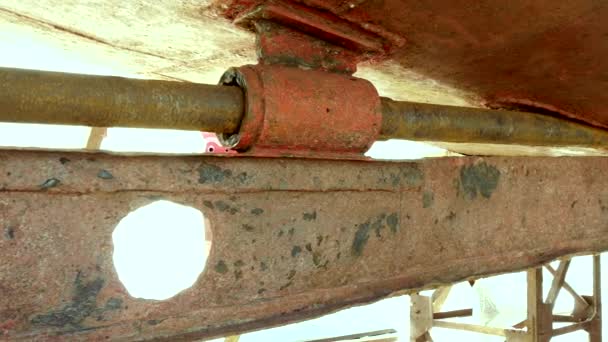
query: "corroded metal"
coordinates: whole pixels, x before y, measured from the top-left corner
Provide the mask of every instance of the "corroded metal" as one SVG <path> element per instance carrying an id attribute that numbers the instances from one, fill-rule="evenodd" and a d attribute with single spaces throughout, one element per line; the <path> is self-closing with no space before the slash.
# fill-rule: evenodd
<path id="1" fill-rule="evenodd" d="M 468 0 L 439 0 L 427 2 L 416 0 L 295 0 L 314 10 L 321 11 L 337 17 L 334 21 L 348 21 L 384 37 L 387 33 L 402 37 L 406 43 L 401 46 L 391 45 L 391 67 L 379 65 L 378 70 L 393 77 L 399 77 L 398 69 L 402 68 L 434 83 L 445 84 L 463 91 L 472 103 L 487 104 L 501 108 L 512 108 L 525 111 L 543 110 L 557 116 L 568 117 L 608 129 L 608 93 L 606 89 L 606 71 L 608 67 L 608 45 L 606 41 L 606 18 L 608 14 L 608 3 L 589 0 L 537 0 L 532 3 L 528 0 L 511 0 L 508 5 L 492 0 L 478 0 L 473 7 Z M 215 0 L 229 18 L 237 17 L 257 5 L 277 1 L 263 0 Z"/>
<path id="2" fill-rule="evenodd" d="M 225 143 L 241 151 L 249 150 L 256 155 L 269 155 L 346 158 L 361 158 L 373 143 L 380 132 L 382 116 L 380 99 L 375 88 L 369 81 L 348 75 L 314 70 L 302 70 L 294 67 L 256 65 L 231 69 L 222 77 L 222 84 L 237 84 L 243 88 L 247 103 L 246 112 L 238 133 L 232 136 L 222 138 Z"/>
<path id="3" fill-rule="evenodd" d="M 336 157 L 352 158 L 354 153 L 362 153 L 374 140 L 391 138 L 446 142 L 491 143 L 545 146 L 577 146 L 599 148 L 608 148 L 608 131 L 540 114 L 393 101 L 387 98 L 380 98 L 370 82 L 344 74 L 295 68 L 283 65 L 260 65 L 230 70 L 222 82 L 225 86 L 69 74 L 28 70 L 0 69 L 0 121 L 86 125 L 102 127 L 123 126 L 127 127 L 160 128 L 211 131 L 230 135 L 238 132 L 241 139 L 237 147 L 241 151 L 257 147 L 252 153 L 265 154 L 272 148 L 274 155 L 296 154 L 311 157 L 321 157 L 320 151 L 327 151 Z M 245 99 L 242 91 L 236 85 L 242 87 L 247 94 Z"/>
<path id="4" fill-rule="evenodd" d="M 526 269 L 564 255 L 600 251 L 608 249 L 608 193 L 608 158 L 447 158 L 409 162 L 384 162 L 201 156 L 118 156 L 88 153 L 2 151 L 0 157 L 0 338 L 14 340 L 104 340 L 191 340 L 224 335 L 301 320 L 384 297 L 476 277 Z M 200 209 L 210 221 L 213 234 L 212 249 L 204 272 L 193 287 L 163 302 L 131 298 L 118 279 L 112 263 L 112 232 L 119 220 L 133 210 L 162 198 Z"/>
<path id="5" fill-rule="evenodd" d="M 582 124 L 560 119 L 542 114 L 501 110 L 495 110 L 394 101 L 387 98 L 382 98 L 382 109 L 383 117 L 381 139 L 401 138 L 410 140 L 429 141 L 481 143 L 514 144 L 538 146 L 574 146 L 608 148 L 608 131 Z"/>
<path id="6" fill-rule="evenodd" d="M 232 133 L 238 128 L 243 111 L 243 96 L 239 88 L 180 82 L 133 79 L 118 77 L 85 75 L 31 70 L 0 68 L 0 121 L 7 122 L 64 124 L 100 127 L 128 127 L 180 129 Z"/>

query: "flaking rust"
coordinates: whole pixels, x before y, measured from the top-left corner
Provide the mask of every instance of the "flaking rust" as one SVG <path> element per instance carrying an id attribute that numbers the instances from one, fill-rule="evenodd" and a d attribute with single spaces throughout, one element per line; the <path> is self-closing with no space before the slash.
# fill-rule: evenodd
<path id="1" fill-rule="evenodd" d="M 568 254 L 603 251 L 608 247 L 608 181 L 602 171 L 608 167 L 606 158 L 446 158 L 413 162 L 383 162 L 291 159 L 287 168 L 280 158 L 131 156 L 53 152 L 0 151 L 0 173 L 3 177 L 0 193 L 0 289 L 0 339 L 15 340 L 49 339 L 62 340 L 146 340 L 165 341 L 194 340 L 231 334 L 303 320 L 384 297 L 476 277 L 521 270 Z M 206 268 L 193 287 L 163 302 L 131 298 L 117 277 L 112 260 L 112 233 L 118 222 L 131 211 L 161 198 L 200 209 L 211 222 L 213 241 Z M 40 184 L 53 177 L 62 181 L 51 188 L 41 188 Z M 110 171 L 114 178 L 99 177 L 100 170 Z"/>

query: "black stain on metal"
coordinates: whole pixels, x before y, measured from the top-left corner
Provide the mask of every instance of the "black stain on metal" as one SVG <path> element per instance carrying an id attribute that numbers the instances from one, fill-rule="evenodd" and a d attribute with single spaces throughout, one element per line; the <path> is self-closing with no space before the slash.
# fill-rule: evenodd
<path id="1" fill-rule="evenodd" d="M 294 270 L 290 270 L 287 276 L 287 279 L 290 280 L 296 275 L 296 271 Z"/>
<path id="2" fill-rule="evenodd" d="M 279 290 L 283 290 L 291 286 L 293 283 L 294 282 L 290 281 L 289 282 L 283 285 L 279 288 Z"/>
<path id="3" fill-rule="evenodd" d="M 313 264 L 318 267 L 321 261 L 321 257 L 320 253 L 316 252 L 314 253 L 313 254 Z"/>
<path id="4" fill-rule="evenodd" d="M 55 178 L 52 178 L 48 179 L 40 185 L 40 188 L 43 189 L 49 189 L 58 186 L 61 182 L 59 179 Z"/>
<path id="5" fill-rule="evenodd" d="M 199 183 L 203 184 L 210 183 L 219 183 L 223 182 L 227 178 L 232 177 L 232 171 L 223 169 L 215 165 L 204 163 L 198 168 L 199 174 Z"/>
<path id="6" fill-rule="evenodd" d="M 246 231 L 251 232 L 255 230 L 255 229 L 252 225 L 246 224 L 242 224 L 242 228 Z"/>
<path id="7" fill-rule="evenodd" d="M 601 200 L 603 199 L 598 199 L 598 203 L 601 211 L 602 213 L 607 212 L 608 212 L 608 204 L 603 204 L 605 203 Z"/>
<path id="8" fill-rule="evenodd" d="M 256 215 L 254 216 L 258 216 L 262 214 L 263 212 L 264 214 L 264 210 L 260 208 L 255 208 L 251 210 L 251 214 Z"/>
<path id="9" fill-rule="evenodd" d="M 351 248 L 352 254 L 359 257 L 362 253 L 370 237 L 370 233 L 373 229 L 377 238 L 381 241 L 382 237 L 382 231 L 388 226 L 392 233 L 396 233 L 398 229 L 399 221 L 397 213 L 392 213 L 388 215 L 382 214 L 363 223 L 356 225 L 356 230 Z"/>
<path id="10" fill-rule="evenodd" d="M 114 176 L 108 171 L 103 169 L 99 171 L 97 175 L 98 178 L 106 180 L 110 180 L 114 178 Z"/>
<path id="11" fill-rule="evenodd" d="M 318 268 L 322 268 L 327 269 L 327 265 L 329 264 L 329 260 L 324 260 L 326 261 L 322 263 L 322 261 L 323 255 L 319 252 L 315 252 L 314 251 L 312 261 L 313 259 L 313 264 Z"/>
<path id="12" fill-rule="evenodd" d="M 6 227 L 4 231 L 4 233 L 5 239 L 10 240 L 11 240 L 15 238 L 15 229 L 12 227 Z"/>
<path id="13" fill-rule="evenodd" d="M 354 255 L 359 256 L 361 255 L 366 244 L 369 238 L 369 232 L 371 225 L 369 221 L 358 225 L 357 228 L 351 249 Z"/>
<path id="14" fill-rule="evenodd" d="M 238 182 L 242 183 L 246 183 L 248 180 L 248 174 L 245 172 L 241 172 L 243 173 L 240 173 L 235 177 Z"/>
<path id="15" fill-rule="evenodd" d="M 214 202 L 215 207 L 222 212 L 228 212 L 232 215 L 236 214 L 239 210 L 240 209 L 231 206 L 227 203 L 223 201 L 219 200 Z"/>
<path id="16" fill-rule="evenodd" d="M 399 218 L 397 214 L 395 213 L 391 213 L 393 214 L 388 215 L 386 219 L 386 222 L 391 232 L 396 233 L 398 229 L 399 223 Z"/>
<path id="17" fill-rule="evenodd" d="M 215 266 L 215 271 L 221 274 L 224 274 L 228 272 L 228 267 L 224 261 L 223 260 L 219 260 Z"/>
<path id="18" fill-rule="evenodd" d="M 71 160 L 65 157 L 61 157 L 60 159 L 59 157 L 59 162 L 63 165 L 64 165 L 70 162 Z"/>
<path id="19" fill-rule="evenodd" d="M 321 235 L 319 235 L 316 237 L 317 241 L 317 246 L 320 246 L 323 240 L 323 236 Z"/>
<path id="20" fill-rule="evenodd" d="M 424 180 L 424 176 L 423 172 L 419 169 L 417 165 L 413 164 L 409 165 L 404 165 L 400 166 L 398 172 L 391 172 L 387 175 L 381 170 L 381 175 L 378 180 L 379 183 L 383 183 L 385 184 L 390 183 L 393 187 L 397 187 L 403 184 L 409 187 L 413 187 L 420 186 Z"/>
<path id="21" fill-rule="evenodd" d="M 291 251 L 291 255 L 292 257 L 296 257 L 300 254 L 302 250 L 300 246 L 293 246 L 292 250 Z"/>
<path id="22" fill-rule="evenodd" d="M 577 203 L 577 200 L 576 200 L 572 202 L 570 206 L 571 208 L 572 210 Z"/>
<path id="23" fill-rule="evenodd" d="M 198 168 L 199 176 L 198 182 L 201 184 L 214 184 L 221 183 L 227 181 L 231 181 L 234 183 L 248 183 L 252 177 L 246 172 L 241 172 L 234 176 L 232 171 L 227 169 L 223 169 L 215 165 L 210 164 L 206 163 L 202 163 L 200 167 Z"/>
<path id="24" fill-rule="evenodd" d="M 164 318 L 163 320 L 155 319 L 151 319 L 153 320 L 148 320 L 145 322 L 149 325 L 153 325 L 151 326 L 157 325 L 164 321 Z"/>
<path id="25" fill-rule="evenodd" d="M 212 202 L 207 200 L 205 200 L 204 202 L 203 200 L 203 205 L 211 209 L 214 209 L 214 206 Z"/>
<path id="26" fill-rule="evenodd" d="M 261 288 L 256 292 L 259 294 L 261 294 L 267 290 L 265 288 Z"/>
<path id="27" fill-rule="evenodd" d="M 422 198 L 423 208 L 428 208 L 432 206 L 434 202 L 434 193 L 429 191 L 425 191 Z"/>
<path id="28" fill-rule="evenodd" d="M 71 302 L 65 305 L 60 309 L 49 312 L 45 314 L 37 315 L 31 319 L 31 323 L 38 326 L 57 327 L 71 329 L 81 329 L 83 320 L 96 313 L 103 312 L 106 308 L 97 308 L 97 297 L 104 284 L 104 280 L 98 277 L 91 281 L 85 281 L 81 272 L 78 272 L 74 284 L 74 292 Z M 110 303 L 108 310 L 115 310 L 122 305 L 122 301 L 119 303 L 115 301 Z"/>
<path id="29" fill-rule="evenodd" d="M 308 252 L 312 252 L 312 247 L 311 243 L 307 243 L 305 246 L 305 248 Z"/>
<path id="30" fill-rule="evenodd" d="M 383 230 L 384 226 L 383 222 L 386 215 L 384 214 L 383 213 L 380 217 L 375 220 L 372 224 L 372 228 L 375 232 L 375 234 L 377 238 L 381 238 L 382 237 L 381 232 Z"/>
<path id="31" fill-rule="evenodd" d="M 236 267 L 240 267 L 244 266 L 245 263 L 241 260 L 238 260 L 234 262 L 234 266 Z"/>
<path id="32" fill-rule="evenodd" d="M 221 212 L 225 212 L 229 210 L 230 209 L 230 205 L 222 201 L 217 201 L 216 200 L 215 205 Z"/>
<path id="33" fill-rule="evenodd" d="M 456 217 L 457 216 L 455 212 L 451 211 L 450 212 L 446 217 L 447 220 L 450 221 L 454 220 Z"/>
<path id="34" fill-rule="evenodd" d="M 341 252 L 338 252 L 336 255 L 336 260 L 339 260 L 341 256 Z"/>
<path id="35" fill-rule="evenodd" d="M 316 211 L 314 211 L 310 213 L 303 213 L 303 219 L 307 221 L 312 221 L 316 220 L 317 216 L 317 215 Z"/>
<path id="36" fill-rule="evenodd" d="M 482 162 L 477 164 L 464 166 L 460 169 L 459 184 L 464 196 L 467 200 L 472 200 L 476 198 L 478 194 L 485 198 L 490 198 L 498 184 L 500 176 L 500 171 L 495 167 Z"/>

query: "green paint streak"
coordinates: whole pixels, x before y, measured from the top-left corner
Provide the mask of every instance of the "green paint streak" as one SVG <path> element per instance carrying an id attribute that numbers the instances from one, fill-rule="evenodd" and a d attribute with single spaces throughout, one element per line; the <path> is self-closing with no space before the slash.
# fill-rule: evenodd
<path id="1" fill-rule="evenodd" d="M 500 176 L 500 171 L 495 167 L 484 162 L 473 165 L 463 166 L 460 171 L 459 180 L 460 188 L 464 197 L 469 200 L 472 200 L 476 198 L 478 194 L 487 199 L 491 197 L 492 194 L 495 190 L 498 184 Z"/>

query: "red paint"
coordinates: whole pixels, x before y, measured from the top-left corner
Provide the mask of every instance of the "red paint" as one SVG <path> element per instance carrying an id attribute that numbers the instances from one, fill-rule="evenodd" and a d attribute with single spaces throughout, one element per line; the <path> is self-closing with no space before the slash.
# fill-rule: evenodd
<path id="1" fill-rule="evenodd" d="M 256 155 L 326 156 L 333 158 L 360 158 L 376 139 L 379 134 L 382 118 L 380 100 L 376 90 L 370 82 L 344 74 L 331 73 L 317 70 L 305 70 L 291 67 L 258 65 L 246 66 L 228 72 L 243 80 L 242 84 L 246 94 L 247 107 L 245 117 L 240 131 L 241 139 L 236 149 L 247 150 Z M 224 80 L 229 82 L 230 76 Z"/>
<path id="2" fill-rule="evenodd" d="M 540 108 L 553 108 L 555 115 L 564 115 L 599 126 L 608 127 L 608 27 L 605 22 L 608 15 L 608 2 L 589 0 L 542 0 L 480 1 L 458 0 L 421 1 L 415 0 L 372 0 L 347 2 L 342 0 L 301 0 L 297 2 L 332 13 L 338 20 L 346 20 L 382 37 L 391 53 L 390 58 L 405 68 L 474 94 L 489 104 L 507 104 L 511 98 L 521 103 L 533 103 Z M 219 1 L 228 5 L 232 16 L 255 1 L 235 0 L 231 1 Z M 407 44 L 397 44 L 398 39 L 391 40 L 386 37 L 406 38 Z"/>

